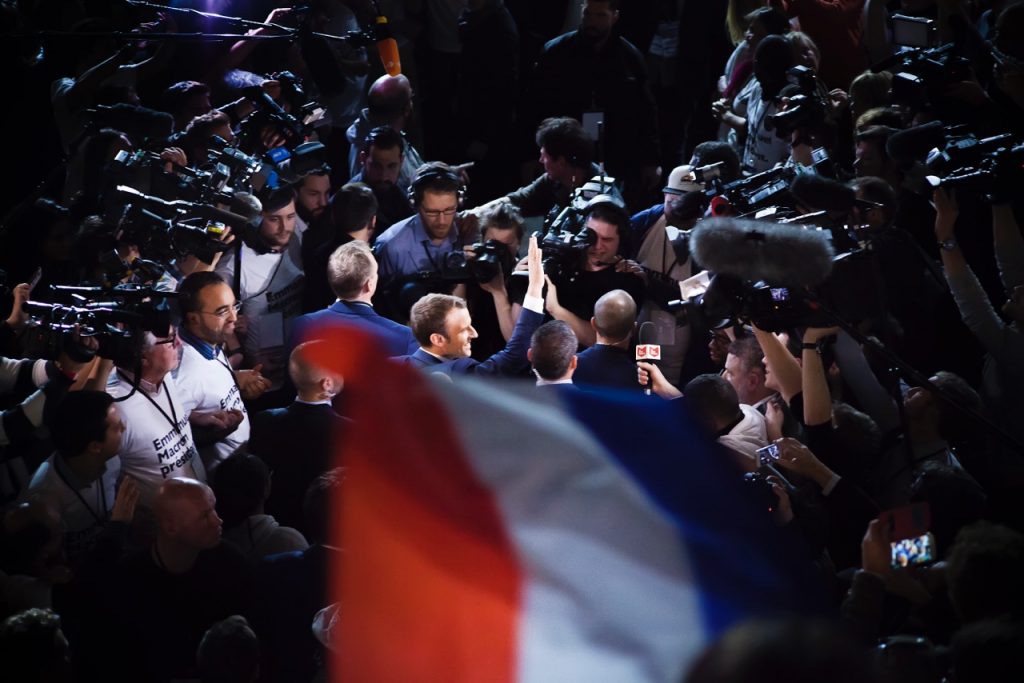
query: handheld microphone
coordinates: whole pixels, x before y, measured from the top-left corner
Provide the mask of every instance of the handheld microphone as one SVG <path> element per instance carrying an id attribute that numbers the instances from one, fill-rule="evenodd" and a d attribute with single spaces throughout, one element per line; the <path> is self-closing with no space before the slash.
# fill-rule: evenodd
<path id="1" fill-rule="evenodd" d="M 379 13 L 375 19 L 374 32 L 378 52 L 385 70 L 391 77 L 401 75 L 401 66 L 398 45 L 392 33 L 387 18 Z"/>
<path id="2" fill-rule="evenodd" d="M 786 287 L 814 286 L 822 283 L 831 272 L 834 253 L 828 232 L 760 221 L 731 218 L 709 218 L 697 224 L 691 233 L 691 250 L 696 260 L 712 273 L 730 275 L 747 281 L 763 281 L 770 285 Z"/>
<path id="3" fill-rule="evenodd" d="M 656 340 L 656 325 L 652 322 L 648 321 L 641 324 L 639 328 L 638 337 L 638 342 L 635 352 L 635 361 L 640 362 L 648 362 L 656 365 L 661 360 L 661 344 L 651 343 Z M 650 396 L 652 392 L 652 382 L 650 379 L 644 389 L 644 394 Z"/>

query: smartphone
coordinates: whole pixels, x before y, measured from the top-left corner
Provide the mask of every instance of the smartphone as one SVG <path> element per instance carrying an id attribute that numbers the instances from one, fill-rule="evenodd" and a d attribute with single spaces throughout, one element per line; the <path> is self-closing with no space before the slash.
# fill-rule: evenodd
<path id="1" fill-rule="evenodd" d="M 756 453 L 758 457 L 759 466 L 765 466 L 779 460 L 780 455 L 779 446 L 774 443 L 762 448 L 757 449 Z"/>
<path id="2" fill-rule="evenodd" d="M 28 283 L 30 292 L 34 289 L 41 279 L 42 275 L 42 267 L 37 267 Z"/>
<path id="3" fill-rule="evenodd" d="M 934 561 L 936 557 L 934 536 L 929 531 L 922 535 L 891 542 L 891 567 L 896 568 L 903 568 L 928 564 Z"/>
<path id="4" fill-rule="evenodd" d="M 927 48 L 935 45 L 937 38 L 937 29 L 934 20 L 897 14 L 891 16 L 890 23 L 894 44 L 906 47 L 917 48 Z"/>

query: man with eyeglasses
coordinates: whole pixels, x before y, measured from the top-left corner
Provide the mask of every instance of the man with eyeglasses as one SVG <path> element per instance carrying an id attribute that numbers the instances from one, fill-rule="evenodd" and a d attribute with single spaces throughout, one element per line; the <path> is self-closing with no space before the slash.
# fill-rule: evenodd
<path id="1" fill-rule="evenodd" d="M 250 370 L 234 371 L 228 360 L 229 354 L 225 346 L 235 326 L 239 307 L 230 286 L 215 272 L 196 272 L 185 278 L 177 290 L 182 326 L 179 332 L 183 345 L 181 360 L 175 375 L 190 414 L 194 437 L 205 467 L 211 473 L 220 463 L 248 441 L 251 426 L 243 400 L 252 400 L 263 394 L 270 386 L 269 381 L 263 377 L 258 366 Z M 216 418 L 210 426 L 211 415 Z"/>
<path id="2" fill-rule="evenodd" d="M 440 273 L 449 254 L 463 249 L 455 219 L 462 191 L 462 184 L 458 171 L 443 162 L 431 162 L 420 167 L 410 185 L 410 198 L 416 214 L 393 225 L 376 239 L 376 245 L 381 281 L 386 282 L 405 276 L 412 276 L 423 272 Z"/>
<path id="3" fill-rule="evenodd" d="M 145 333 L 139 358 L 120 361 L 108 381 L 107 392 L 115 398 L 115 405 L 125 426 L 120 453 L 122 472 L 135 480 L 139 490 L 139 504 L 144 508 L 151 508 L 158 488 L 165 480 L 184 477 L 206 481 L 206 472 L 195 445 L 190 421 L 187 397 L 181 390 L 172 372 L 178 366 L 181 343 L 173 327 L 168 334 L 158 337 L 149 332 Z M 198 419 L 213 421 L 215 417 Z"/>

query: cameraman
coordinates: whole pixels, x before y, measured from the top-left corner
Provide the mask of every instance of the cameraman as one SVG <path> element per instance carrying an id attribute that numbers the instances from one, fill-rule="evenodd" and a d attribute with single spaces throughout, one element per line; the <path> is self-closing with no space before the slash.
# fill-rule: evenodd
<path id="1" fill-rule="evenodd" d="M 638 307 L 644 302 L 645 286 L 640 267 L 636 263 L 623 259 L 628 252 L 630 218 L 623 206 L 608 196 L 599 196 L 587 206 L 585 228 L 596 236 L 596 240 L 583 256 L 582 263 L 565 264 L 549 274 L 546 307 L 551 317 L 568 323 L 573 329 L 582 346 L 592 346 L 596 341 L 595 332 L 590 322 L 597 301 L 604 293 L 620 288 L 632 296 Z"/>
<path id="2" fill-rule="evenodd" d="M 77 334 L 68 338 L 56 361 L 23 359 L 17 360 L 0 356 L 0 392 L 10 401 L 19 401 L 18 405 L 4 411 L 0 417 L 0 450 L 9 444 L 30 441 L 50 412 L 59 402 L 74 382 L 79 371 L 90 362 L 95 342 L 82 340 Z M 30 286 L 23 282 L 13 289 L 14 303 L 12 311 L 3 326 L 14 334 L 22 333 L 29 316 L 22 309 L 22 304 L 29 299 Z"/>

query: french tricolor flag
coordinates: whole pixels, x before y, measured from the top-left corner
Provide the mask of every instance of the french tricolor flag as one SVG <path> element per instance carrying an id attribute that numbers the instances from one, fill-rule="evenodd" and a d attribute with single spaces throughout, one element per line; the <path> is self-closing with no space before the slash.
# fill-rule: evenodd
<path id="1" fill-rule="evenodd" d="M 326 327 L 312 336 L 327 341 L 314 351 L 315 362 L 344 374 L 346 411 L 355 423 L 339 447 L 338 462 L 346 468 L 343 494 L 335 504 L 332 538 L 343 559 L 332 570 L 331 593 L 340 617 L 332 633 L 331 681 L 344 682 L 652 682 L 677 683 L 704 647 L 735 622 L 750 617 L 812 612 L 808 558 L 746 496 L 739 474 L 676 405 L 644 397 L 541 391 L 527 384 L 510 386 L 480 381 L 437 382 L 416 369 L 383 360 L 372 337 L 348 328 Z"/>

